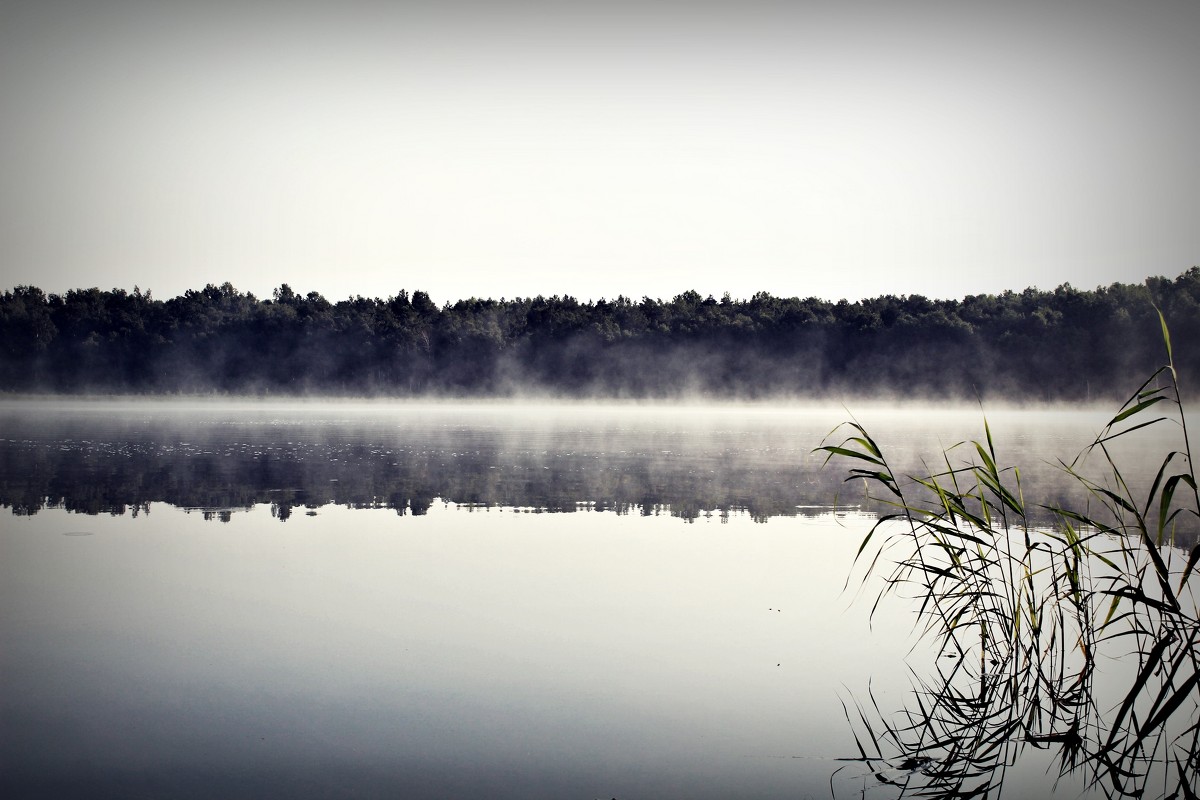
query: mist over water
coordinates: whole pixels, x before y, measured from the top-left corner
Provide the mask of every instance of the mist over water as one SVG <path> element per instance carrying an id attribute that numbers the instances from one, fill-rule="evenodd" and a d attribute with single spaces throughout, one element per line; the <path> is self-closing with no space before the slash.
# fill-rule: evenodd
<path id="1" fill-rule="evenodd" d="M 913 606 L 903 597 L 872 612 L 867 598 L 879 582 L 846 588 L 857 547 L 884 507 L 813 452 L 849 411 L 829 406 L 742 404 L 311 402 L 87 399 L 0 403 L 0 749 L 0 787 L 12 796 L 328 797 L 396 794 L 411 798 L 732 797 L 848 796 L 905 771 L 894 765 L 845 762 L 859 753 L 845 709 L 871 697 L 898 710 L 920 679 L 947 664 L 913 635 Z M 1111 409 L 994 409 L 987 414 L 1001 464 L 1019 464 L 1028 500 L 1074 497 L 1053 459 L 1074 457 L 1111 415 Z M 984 436 L 980 409 L 862 403 L 854 412 L 903 471 L 922 472 L 956 442 Z M 1120 455 L 1140 475 L 1174 433 L 1153 429 Z M 1047 789 L 1040 762 L 1031 757 L 1012 770 L 1011 785 Z M 1060 782 L 1090 796 L 1076 775 Z"/>
<path id="2" fill-rule="evenodd" d="M 408 403 L 146 402 L 92 401 L 34 404 L 8 403 L 0 407 L 0 461 L 4 478 L 0 501 L 25 514 L 53 505 L 84 512 L 121 512 L 159 502 L 221 514 L 269 503 L 285 521 L 295 509 L 335 504 L 361 508 L 384 507 L 420 516 L 436 501 L 460 506 L 566 512 L 585 510 L 641 514 L 664 513 L 690 520 L 714 514 L 747 513 L 755 519 L 821 513 L 836 505 L 871 506 L 860 488 L 813 453 L 848 411 L 825 406 L 463 403 Z M 1056 500 L 1071 487 L 1054 459 L 1072 459 L 1106 420 L 1101 410 L 994 411 L 987 416 L 999 439 L 999 456 L 1021 467 L 1030 494 Z M 940 468 L 941 450 L 983 435 L 983 415 L 978 408 L 901 408 L 865 403 L 856 416 L 888 449 L 896 469 L 915 473 Z M 950 451 L 951 459 L 972 454 L 961 448 Z"/>

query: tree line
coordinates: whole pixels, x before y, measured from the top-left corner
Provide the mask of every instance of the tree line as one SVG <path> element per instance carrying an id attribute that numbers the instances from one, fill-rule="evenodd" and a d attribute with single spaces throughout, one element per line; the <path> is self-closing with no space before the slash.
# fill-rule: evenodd
<path id="1" fill-rule="evenodd" d="M 1178 276 L 1083 290 L 1070 286 L 968 296 L 958 301 L 889 295 L 853 302 L 755 294 L 750 299 L 716 298 L 688 290 L 667 301 L 645 297 L 581 301 L 570 296 L 460 300 L 439 306 L 423 291 L 400 291 L 386 299 L 355 297 L 332 303 L 316 291 L 301 295 L 285 284 L 262 300 L 225 282 L 161 301 L 149 292 L 91 288 L 50 295 L 33 286 L 18 286 L 0 295 L 0 381 L 9 392 L 301 394 L 388 396 L 516 396 L 526 393 L 568 397 L 671 398 L 696 395 L 709 398 L 830 397 L 886 394 L 915 398 L 1015 398 L 1029 401 L 1107 399 L 1128 393 L 1165 358 L 1157 307 L 1171 326 L 1178 364 L 1185 375 L 1200 374 L 1200 323 L 1200 266 Z"/>

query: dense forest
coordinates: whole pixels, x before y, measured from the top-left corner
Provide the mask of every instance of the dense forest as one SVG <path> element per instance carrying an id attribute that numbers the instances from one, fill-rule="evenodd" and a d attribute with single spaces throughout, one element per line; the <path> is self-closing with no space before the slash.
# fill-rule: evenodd
<path id="1" fill-rule="evenodd" d="M 762 291 L 745 300 L 685 292 L 668 301 L 624 297 L 585 303 L 569 296 L 462 300 L 438 306 L 426 293 L 401 291 L 386 299 L 355 297 L 333 303 L 314 291 L 301 296 L 284 283 L 265 300 L 225 283 L 161 300 L 139 290 L 76 289 L 60 295 L 21 285 L 0 295 L 0 383 L 8 392 L 301 394 L 389 396 L 513 396 L 528 393 L 567 397 L 666 398 L 694 395 L 716 398 L 821 397 L 886 394 L 908 397 L 1015 398 L 1033 401 L 1107 399 L 1129 392 L 1165 358 L 1156 306 L 1163 311 L 1178 345 L 1175 356 L 1186 377 L 1200 372 L 1200 267 L 1178 276 L 1083 290 L 1068 285 L 946 300 L 890 295 L 855 302 L 775 297 Z"/>

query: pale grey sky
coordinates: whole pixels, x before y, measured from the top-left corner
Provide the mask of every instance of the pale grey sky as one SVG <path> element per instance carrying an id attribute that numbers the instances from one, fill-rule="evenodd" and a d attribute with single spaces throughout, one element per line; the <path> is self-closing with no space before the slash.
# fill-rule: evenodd
<path id="1" fill-rule="evenodd" d="M 335 299 L 424 288 L 439 302 L 475 295 L 672 296 L 682 291 L 860 298 L 889 292 L 946 296 L 1072 283 L 1084 287 L 1179 273 L 1200 261 L 1200 2 L 653 2 L 224 2 L 0 0 L 0 286 L 151 288 L 161 298 L 224 280 L 264 297 L 282 282 Z"/>

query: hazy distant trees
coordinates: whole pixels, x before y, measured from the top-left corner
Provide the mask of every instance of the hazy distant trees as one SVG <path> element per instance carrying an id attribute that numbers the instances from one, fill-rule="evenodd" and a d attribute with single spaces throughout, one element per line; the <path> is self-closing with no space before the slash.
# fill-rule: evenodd
<path id="1" fill-rule="evenodd" d="M 1200 267 L 1172 279 L 1154 277 L 1139 285 L 1116 284 L 1087 291 L 1064 286 L 950 300 L 888 295 L 853 303 L 757 294 L 746 300 L 704 297 L 691 290 L 670 299 L 616 297 L 587 303 L 570 296 L 462 300 L 438 307 L 425 292 L 331 302 L 314 291 L 301 295 L 285 283 L 262 300 L 225 282 L 163 301 L 141 291 L 77 289 L 60 296 L 22 285 L 0 295 L 0 380 L 8 391 L 175 393 L 303 393 L 394 395 L 506 396 L 528 391 L 555 395 L 653 398 L 697 393 L 717 397 L 807 396 L 890 393 L 906 396 L 1011 397 L 1034 400 L 1111 397 L 1128 391 L 1164 357 L 1155 305 L 1162 309 L 1172 327 L 1177 357 L 1189 375 L 1200 362 L 1200 304 Z"/>

